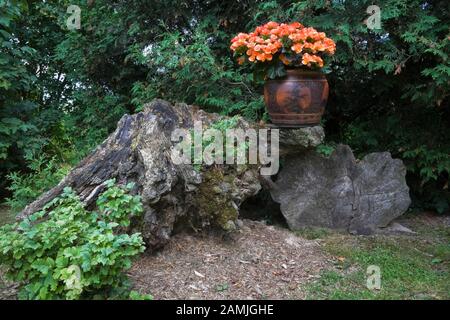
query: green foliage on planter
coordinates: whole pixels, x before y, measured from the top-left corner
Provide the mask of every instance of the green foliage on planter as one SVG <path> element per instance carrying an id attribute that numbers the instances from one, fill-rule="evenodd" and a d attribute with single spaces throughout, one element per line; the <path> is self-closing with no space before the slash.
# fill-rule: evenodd
<path id="1" fill-rule="evenodd" d="M 0 227 L 0 262 L 7 267 L 7 276 L 12 280 L 23 284 L 19 296 L 23 299 L 69 299 L 90 298 L 100 295 L 105 296 L 124 285 L 126 278 L 123 272 L 131 267 L 132 258 L 144 251 L 142 236 L 138 233 L 130 235 L 118 233 L 122 227 L 128 226 L 130 217 L 139 215 L 143 211 L 139 196 L 131 196 L 127 190 L 114 186 L 113 181 L 109 181 L 107 190 L 98 197 L 97 205 L 99 210 L 95 212 L 88 212 L 71 189 L 66 188 L 61 196 L 52 201 L 42 210 L 17 223 Z"/>

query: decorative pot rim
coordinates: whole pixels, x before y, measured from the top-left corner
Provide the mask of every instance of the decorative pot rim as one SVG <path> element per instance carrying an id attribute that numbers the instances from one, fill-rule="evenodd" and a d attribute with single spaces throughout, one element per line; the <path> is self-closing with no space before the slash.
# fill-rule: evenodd
<path id="1" fill-rule="evenodd" d="M 301 81 L 301 80 L 297 78 L 307 78 L 321 80 L 326 80 L 326 74 L 321 71 L 306 70 L 299 68 L 287 68 L 286 71 L 286 75 L 282 77 L 280 77 L 273 79 L 267 79 L 266 82 L 271 81 Z"/>
<path id="2" fill-rule="evenodd" d="M 314 73 L 314 74 L 318 73 L 320 74 L 324 74 L 322 70 L 310 70 L 304 69 L 300 67 L 296 67 L 292 68 L 293 67 L 288 67 L 285 69 L 287 73 Z"/>

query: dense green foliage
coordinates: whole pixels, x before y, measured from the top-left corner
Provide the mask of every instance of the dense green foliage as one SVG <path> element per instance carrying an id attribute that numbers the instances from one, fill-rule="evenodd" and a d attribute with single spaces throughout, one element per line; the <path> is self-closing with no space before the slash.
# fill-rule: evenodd
<path id="1" fill-rule="evenodd" d="M 5 202 L 14 213 L 18 212 L 22 209 L 29 203 L 36 199 L 39 195 L 46 191 L 58 183 L 68 172 L 69 167 L 59 164 L 55 158 L 51 159 L 47 159 L 42 155 L 37 158 L 30 158 L 28 162 L 28 168 L 31 172 L 20 174 L 17 172 L 12 172 L 7 176 L 11 183 L 8 188 L 12 193 L 11 198 L 6 198 Z"/>
<path id="2" fill-rule="evenodd" d="M 89 298 L 96 296 L 109 296 L 125 284 L 125 277 L 123 271 L 131 267 L 131 259 L 144 250 L 142 236 L 137 233 L 131 235 L 118 233 L 118 229 L 129 225 L 131 217 L 142 213 L 142 206 L 139 196 L 128 195 L 126 190 L 113 186 L 113 181 L 109 181 L 107 190 L 99 196 L 97 203 L 98 212 L 88 212 L 83 206 L 79 199 L 70 189 L 66 189 L 62 195 L 47 205 L 45 209 L 32 215 L 21 222 L 0 227 L 0 262 L 7 267 L 7 275 L 11 280 L 23 283 L 19 297 L 25 299 L 66 299 Z M 140 298 L 136 292 L 130 298 L 135 299 Z"/>
<path id="3" fill-rule="evenodd" d="M 66 167 L 75 163 L 110 132 L 123 114 L 135 112 L 154 97 L 200 105 L 204 109 L 230 115 L 242 115 L 254 120 L 265 119 L 261 82 L 254 80 L 248 66 L 239 66 L 233 59 L 229 47 L 231 38 L 240 31 L 247 32 L 271 20 L 282 22 L 298 21 L 326 32 L 337 44 L 336 55 L 330 59 L 328 76 L 331 92 L 325 124 L 329 145 L 341 142 L 350 144 L 359 155 L 374 151 L 389 151 L 408 165 L 408 180 L 416 206 L 445 212 L 449 210 L 450 196 L 448 185 L 450 166 L 450 116 L 449 97 L 450 75 L 449 6 L 447 0 L 381 0 L 376 3 L 381 9 L 381 30 L 371 30 L 362 22 L 370 15 L 365 11 L 372 1 L 308 0 L 297 1 L 269 0 L 219 1 L 215 0 L 151 1 L 133 0 L 55 1 L 0 0 L 0 172 L 2 176 L 10 175 L 9 183 L 15 195 L 27 194 L 27 202 L 43 189 L 43 184 L 26 186 L 37 164 L 30 164 L 28 159 L 55 159 L 54 165 Z M 67 30 L 67 6 L 77 4 L 81 9 L 81 29 Z M 10 174 L 14 171 L 29 175 L 22 178 Z"/>

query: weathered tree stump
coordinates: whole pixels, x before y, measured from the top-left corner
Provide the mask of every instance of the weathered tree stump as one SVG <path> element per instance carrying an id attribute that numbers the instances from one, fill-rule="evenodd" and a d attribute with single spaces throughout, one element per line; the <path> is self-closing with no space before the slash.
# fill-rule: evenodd
<path id="1" fill-rule="evenodd" d="M 144 111 L 134 115 L 125 115 L 119 122 L 116 130 L 91 154 L 76 167 L 55 187 L 25 208 L 18 217 L 22 218 L 40 210 L 50 201 L 59 195 L 65 187 L 71 187 L 85 204 L 87 208 L 94 208 L 97 197 L 105 188 L 104 182 L 114 178 L 118 184 L 123 185 L 131 182 L 135 184 L 133 193 L 141 195 L 145 212 L 143 218 L 135 224 L 142 233 L 148 248 L 153 249 L 163 246 L 170 237 L 175 227 L 191 227 L 195 229 L 214 227 L 225 230 L 233 229 L 238 216 L 239 206 L 245 199 L 258 193 L 261 187 L 258 178 L 258 169 L 254 166 L 213 165 L 199 169 L 189 164 L 178 165 L 173 163 L 171 156 L 172 141 L 170 135 L 177 128 L 192 129 L 195 121 L 202 121 L 204 126 L 209 126 L 222 118 L 216 114 L 210 114 L 191 106 L 184 104 L 172 105 L 166 101 L 156 100 L 145 106 Z M 244 128 L 250 127 L 248 123 L 241 119 L 236 126 Z"/>
<path id="2" fill-rule="evenodd" d="M 280 204 L 281 211 L 292 230 L 308 226 L 318 226 L 345 230 L 354 233 L 371 233 L 386 225 L 407 210 L 410 200 L 405 179 L 405 167 L 401 161 L 392 159 L 389 153 L 377 153 L 366 156 L 360 163 L 355 159 L 349 147 L 341 145 L 329 159 L 317 154 L 315 147 L 322 143 L 324 138 L 323 128 L 319 126 L 296 129 L 280 129 L 280 142 L 281 170 L 275 178 L 260 176 L 258 165 L 214 165 L 197 167 L 191 164 L 175 164 L 170 154 L 174 144 L 170 137 L 176 128 L 192 130 L 196 121 L 201 121 L 206 128 L 224 118 L 185 104 L 172 105 L 166 101 L 155 100 L 137 114 L 123 116 L 116 130 L 95 150 L 76 167 L 54 188 L 26 207 L 18 217 L 22 218 L 39 210 L 62 192 L 65 187 L 70 187 L 77 193 L 88 209 L 94 209 L 96 200 L 105 188 L 105 181 L 114 178 L 118 184 L 135 183 L 133 193 L 141 195 L 145 211 L 143 217 L 134 223 L 134 228 L 142 233 L 149 249 L 159 248 L 165 244 L 175 230 L 188 228 L 200 230 L 210 227 L 227 231 L 235 229 L 241 203 L 261 190 L 260 180 L 270 192 L 274 200 Z M 247 129 L 252 126 L 241 118 L 235 127 Z"/>

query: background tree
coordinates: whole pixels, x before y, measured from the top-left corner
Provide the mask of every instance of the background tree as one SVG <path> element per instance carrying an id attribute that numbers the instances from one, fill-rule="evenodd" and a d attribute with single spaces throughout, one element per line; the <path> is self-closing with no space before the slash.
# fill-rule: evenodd
<path id="1" fill-rule="evenodd" d="M 450 80 L 449 1 L 391 0 L 376 1 L 381 10 L 381 30 L 370 30 L 363 22 L 370 15 L 365 12 L 372 1 L 307 0 L 297 1 L 273 1 L 243 0 L 230 2 L 213 0 L 167 1 L 111 1 L 101 0 L 79 1 L 0 1 L 0 21 L 2 42 L 0 52 L 0 168 L 2 176 L 20 170 L 12 179 L 13 203 L 24 205 L 30 197 L 53 184 L 60 167 L 75 163 L 115 128 L 116 121 L 125 113 L 132 113 L 141 109 L 143 104 L 156 97 L 198 105 L 204 109 L 230 115 L 241 114 L 254 120 L 266 119 L 262 97 L 262 83 L 254 80 L 248 66 L 240 66 L 232 60 L 228 42 L 237 32 L 248 31 L 270 20 L 283 22 L 298 21 L 324 31 L 337 42 L 337 51 L 329 67 L 330 97 L 325 122 L 329 146 L 339 142 L 349 143 L 359 156 L 369 152 L 386 150 L 405 161 L 408 167 L 408 180 L 416 207 L 448 212 L 450 200 L 448 185 L 450 166 L 450 140 L 447 133 L 450 126 L 449 88 Z M 81 8 L 81 30 L 66 30 L 67 6 L 75 4 Z M 35 162 L 53 158 L 53 167 L 45 171 L 46 161 L 39 166 Z M 30 181 L 39 181 L 39 187 L 30 186 Z M 20 200 L 20 194 L 27 194 L 28 198 Z"/>

